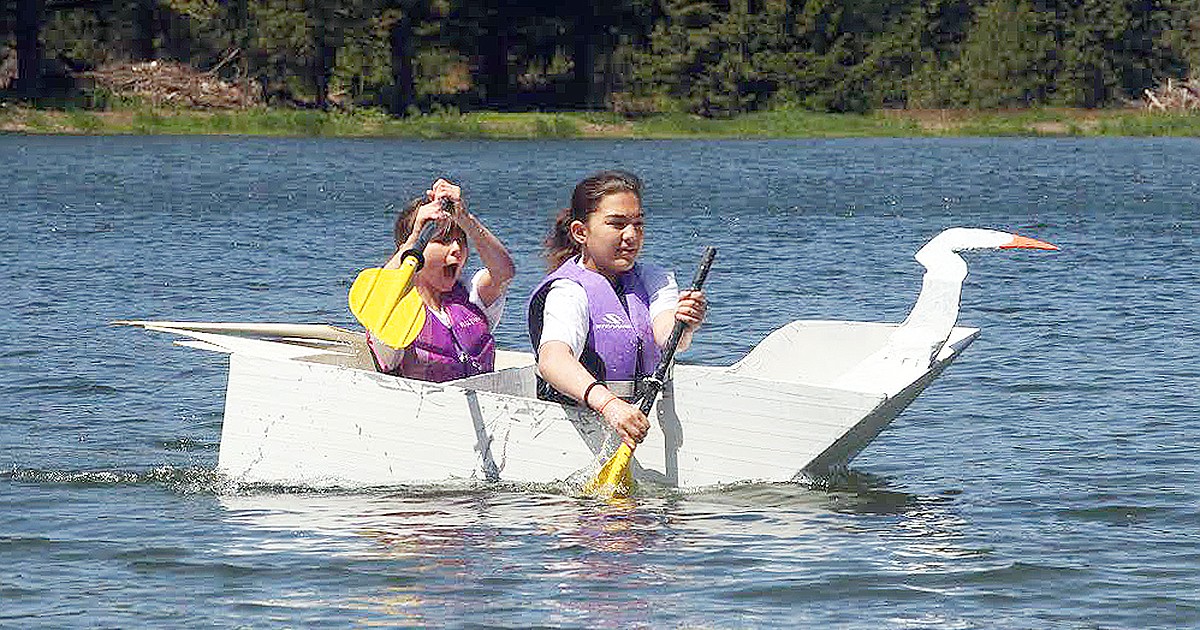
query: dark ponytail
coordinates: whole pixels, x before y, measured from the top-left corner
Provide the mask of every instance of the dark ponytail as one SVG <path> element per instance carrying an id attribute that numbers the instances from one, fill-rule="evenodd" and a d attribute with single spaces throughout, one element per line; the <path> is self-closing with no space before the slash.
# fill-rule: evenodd
<path id="1" fill-rule="evenodd" d="M 545 240 L 544 245 L 545 249 L 544 254 L 549 271 L 558 268 L 565 260 L 579 253 L 579 244 L 572 239 L 569 232 L 570 225 L 573 221 L 571 208 L 565 208 L 558 212 L 550 234 Z"/>
<path id="2" fill-rule="evenodd" d="M 557 215 L 551 232 L 544 241 L 544 257 L 550 270 L 556 269 L 566 260 L 580 253 L 581 246 L 570 236 L 570 226 L 575 221 L 585 222 L 588 216 L 595 211 L 602 199 L 608 195 L 623 192 L 633 193 L 640 202 L 642 198 L 642 182 L 635 174 L 619 170 L 608 170 L 591 175 L 580 182 L 575 188 L 572 195 L 571 206 L 560 211 Z"/>

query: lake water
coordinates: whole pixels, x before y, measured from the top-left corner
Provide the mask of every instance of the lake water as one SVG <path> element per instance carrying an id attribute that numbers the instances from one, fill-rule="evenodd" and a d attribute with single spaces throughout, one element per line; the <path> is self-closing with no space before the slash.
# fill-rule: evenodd
<path id="1" fill-rule="evenodd" d="M 1197 140 L 964 139 L 960 140 L 441 142 L 372 140 L 0 136 L 2 216 L 0 295 L 0 627 L 138 627 L 555 626 L 941 628 L 1176 628 L 1200 626 L 1200 146 Z M 956 363 L 828 487 L 762 483 L 688 494 L 652 489 L 620 505 L 511 487 L 420 487 L 334 492 L 238 487 L 215 473 L 227 358 L 170 345 L 171 337 L 107 324 L 122 318 L 353 323 L 344 298 L 356 270 L 387 259 L 394 209 L 442 174 L 464 183 L 471 208 L 510 246 L 520 270 L 499 335 L 501 346 L 525 350 L 520 303 L 541 274 L 538 242 L 577 179 L 613 165 L 637 171 L 647 182 L 648 258 L 690 276 L 704 245 L 721 247 L 709 285 L 710 319 L 685 361 L 731 363 L 772 330 L 796 318 L 901 321 L 918 292 L 922 270 L 911 255 L 941 228 L 960 225 L 1007 229 L 1057 243 L 1062 252 L 987 252 L 970 255 L 960 321 L 984 332 Z"/>

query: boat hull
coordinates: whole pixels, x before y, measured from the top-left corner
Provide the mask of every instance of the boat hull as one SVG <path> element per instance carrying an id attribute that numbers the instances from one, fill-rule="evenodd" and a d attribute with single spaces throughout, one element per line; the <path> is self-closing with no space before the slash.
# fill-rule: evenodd
<path id="1" fill-rule="evenodd" d="M 527 360 L 497 372 L 446 384 L 415 381 L 337 364 L 232 351 L 218 467 L 237 482 L 309 486 L 383 486 L 467 480 L 543 483 L 580 482 L 591 476 L 618 445 L 617 437 L 592 412 L 535 399 L 533 367 Z M 654 410 L 649 435 L 636 451 L 632 471 L 638 481 L 685 488 L 754 481 L 787 481 L 844 466 L 899 414 L 958 354 L 978 331 L 964 329 L 963 341 L 948 349 L 925 374 L 898 393 L 863 392 L 768 378 L 764 371 L 740 372 L 732 368 L 679 365 Z"/>

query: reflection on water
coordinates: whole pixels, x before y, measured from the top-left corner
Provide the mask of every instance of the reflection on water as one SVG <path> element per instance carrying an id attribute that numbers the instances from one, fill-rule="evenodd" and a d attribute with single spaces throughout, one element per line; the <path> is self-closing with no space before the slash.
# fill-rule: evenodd
<path id="1" fill-rule="evenodd" d="M 578 616 L 619 620 L 643 607 L 645 602 L 631 601 L 625 588 L 658 584 L 666 578 L 654 566 L 636 560 L 638 555 L 660 548 L 665 530 L 663 516 L 655 509 L 642 509 L 635 501 L 595 502 L 564 496 L 499 492 L 483 489 L 474 492 L 427 490 L 413 492 L 360 494 L 259 494 L 219 497 L 229 521 L 260 532 L 252 538 L 264 554 L 285 551 L 279 546 L 294 545 L 290 552 L 319 552 L 345 556 L 402 579 L 364 602 L 377 614 L 402 614 L 416 620 L 425 612 L 461 605 L 463 597 L 477 590 L 480 597 L 494 597 L 494 589 L 519 587 L 526 582 L 552 588 L 557 601 L 555 614 L 571 618 Z M 542 558 L 530 553 L 531 548 L 542 549 Z M 248 549 L 238 549 L 234 553 L 255 553 Z M 610 598 L 605 595 L 616 591 L 621 595 Z M 276 536 L 260 536 L 265 530 Z"/>
<path id="2" fill-rule="evenodd" d="M 660 616 L 674 608 L 645 594 L 673 592 L 685 584 L 707 584 L 734 592 L 787 576 L 805 575 L 816 582 L 863 580 L 853 565 L 865 562 L 900 576 L 953 570 L 955 565 L 970 564 L 986 552 L 968 547 L 967 525 L 947 497 L 919 497 L 888 489 L 885 479 L 853 473 L 820 489 L 791 484 L 747 484 L 685 494 L 653 486 L 633 498 L 609 501 L 495 486 L 410 488 L 389 491 L 329 493 L 255 493 L 218 496 L 226 520 L 245 533 L 226 549 L 232 555 L 325 554 L 352 571 L 368 571 L 387 577 L 372 593 L 347 592 L 347 603 L 369 618 L 394 617 L 413 622 L 443 620 L 446 608 L 467 615 L 463 601 L 477 601 L 470 611 L 525 611 L 530 620 L 622 626 Z M 849 535 L 874 552 L 847 562 L 829 541 Z M 782 598 L 807 598 L 785 579 Z M 659 620 L 671 622 L 678 611 Z"/>

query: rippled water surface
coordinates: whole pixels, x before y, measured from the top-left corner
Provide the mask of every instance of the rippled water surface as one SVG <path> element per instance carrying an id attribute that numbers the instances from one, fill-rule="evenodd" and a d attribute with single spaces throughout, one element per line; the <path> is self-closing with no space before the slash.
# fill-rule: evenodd
<path id="1" fill-rule="evenodd" d="M 1179 628 L 1200 626 L 1200 144 L 1193 140 L 871 140 L 768 142 L 426 142 L 203 138 L 92 138 L 0 136 L 3 214 L 0 335 L 0 627 L 682 626 L 693 627 Z M 344 298 L 356 270 L 385 260 L 394 208 L 442 174 L 463 182 L 473 210 L 509 245 L 519 266 L 513 303 L 498 333 L 503 346 L 524 349 L 520 302 L 539 277 L 538 242 L 579 177 L 611 165 L 635 170 L 647 180 L 648 244 L 645 256 L 689 275 L 705 244 L 722 248 L 709 285 L 711 317 L 686 361 L 729 364 L 786 321 L 803 318 L 900 321 L 918 293 L 921 270 L 911 254 L 943 227 L 962 225 L 1014 230 L 1059 244 L 1063 251 L 971 254 L 960 322 L 984 329 L 979 340 L 837 479 L 819 487 L 759 484 L 684 494 L 648 487 L 628 502 L 612 504 L 571 496 L 552 487 L 411 487 L 334 492 L 234 486 L 215 472 L 227 358 L 172 346 L 169 337 L 106 324 L 119 318 L 352 323 Z"/>

